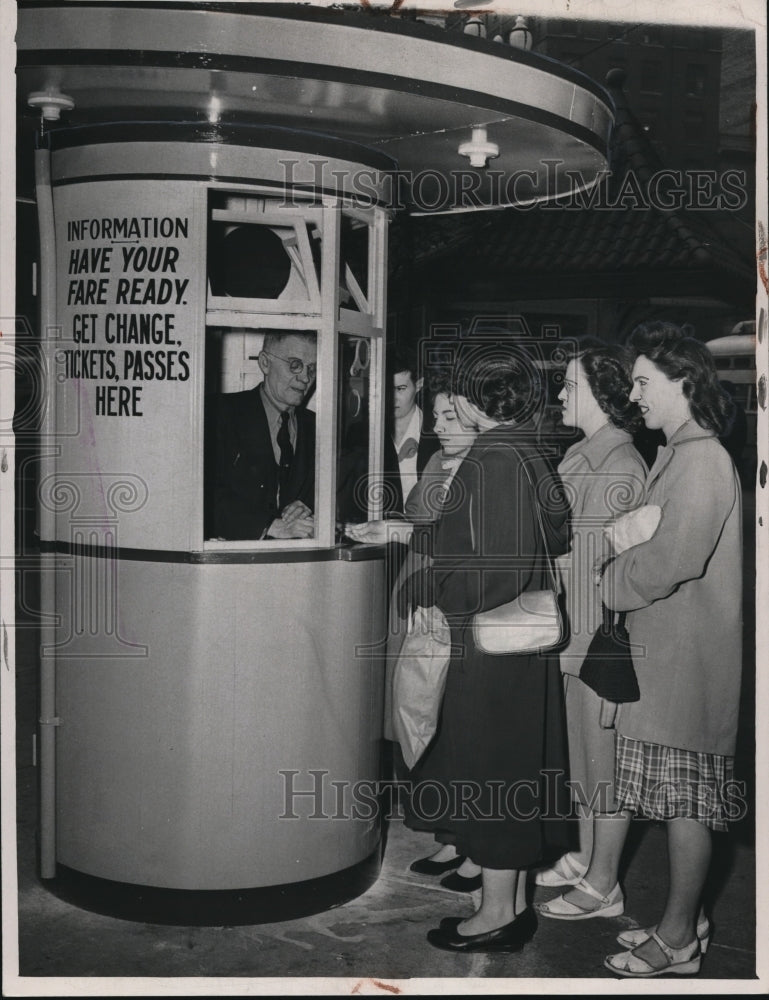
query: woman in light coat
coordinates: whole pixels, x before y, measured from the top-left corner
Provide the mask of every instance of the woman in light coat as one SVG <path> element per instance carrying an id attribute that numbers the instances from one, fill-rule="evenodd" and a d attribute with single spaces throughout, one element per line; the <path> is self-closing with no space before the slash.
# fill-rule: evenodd
<path id="1" fill-rule="evenodd" d="M 567 365 L 559 398 L 563 405 L 563 424 L 583 430 L 584 437 L 568 449 L 558 469 L 570 503 L 572 535 L 570 551 L 559 560 L 570 625 L 570 642 L 559 656 L 565 684 L 571 791 L 579 816 L 579 849 L 563 856 L 554 866 L 537 874 L 536 883 L 545 886 L 574 886 L 567 892 L 538 906 L 541 915 L 568 921 L 621 914 L 624 905 L 617 879 L 620 854 L 630 813 L 618 812 L 614 794 L 615 730 L 602 724 L 602 699 L 578 677 L 592 639 L 602 624 L 602 603 L 593 579 L 595 560 L 603 561 L 609 555 L 603 529 L 611 519 L 640 505 L 647 468 L 633 445 L 630 431 L 641 423 L 639 408 L 628 400 L 632 386 L 626 352 L 611 344 L 580 351 Z"/>
<path id="2" fill-rule="evenodd" d="M 711 830 L 726 830 L 727 820 L 738 815 L 732 778 L 741 678 L 742 515 L 740 485 L 732 461 L 716 437 L 729 422 L 731 402 L 718 384 L 713 361 L 706 347 L 669 323 L 649 323 L 634 331 L 630 343 L 636 355 L 631 399 L 639 404 L 647 428 L 661 429 L 667 439 L 647 477 L 645 503 L 661 507 L 661 519 L 653 537 L 623 550 L 604 570 L 599 593 L 609 608 L 626 611 L 631 643 L 644 651 L 633 658 L 641 694 L 639 702 L 622 706 L 617 724 L 617 769 L 615 790 L 619 806 L 667 823 L 670 882 L 664 910 L 656 928 L 619 935 L 619 941 L 631 949 L 608 957 L 605 966 L 620 976 L 646 978 L 669 973 L 690 974 L 698 972 L 709 930 L 700 908 L 711 855 Z"/>

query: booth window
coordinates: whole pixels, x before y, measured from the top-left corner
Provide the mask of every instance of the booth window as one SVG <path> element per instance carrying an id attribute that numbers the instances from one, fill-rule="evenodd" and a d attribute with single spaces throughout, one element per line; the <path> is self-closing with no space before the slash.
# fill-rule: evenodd
<path id="1" fill-rule="evenodd" d="M 376 495 L 369 487 L 381 457 L 384 282 L 378 277 L 384 257 L 386 219 L 381 211 L 363 207 L 281 199 L 269 194 L 208 191 L 205 393 L 204 412 L 204 539 L 211 549 L 274 543 L 303 548 L 331 547 L 343 537 L 344 523 L 370 519 L 378 510 Z"/>
<path id="2" fill-rule="evenodd" d="M 339 281 L 340 307 L 363 313 L 370 313 L 368 281 L 369 283 L 369 226 L 356 218 L 347 210 L 341 214 L 340 235 Z"/>
<path id="3" fill-rule="evenodd" d="M 204 421 L 204 535 L 207 540 L 242 542 L 278 540 L 284 543 L 310 542 L 315 537 L 316 479 L 315 390 L 320 315 L 321 223 L 312 207 L 287 206 L 268 196 L 210 192 L 207 247 L 207 319 Z M 287 523 L 296 512 L 298 521 Z"/>
<path id="4" fill-rule="evenodd" d="M 359 523 L 367 520 L 371 499 L 370 461 L 370 389 L 371 345 L 369 339 L 342 334 L 338 340 L 338 361 L 339 366 L 337 476 L 337 522 L 340 527 L 349 522 Z"/>

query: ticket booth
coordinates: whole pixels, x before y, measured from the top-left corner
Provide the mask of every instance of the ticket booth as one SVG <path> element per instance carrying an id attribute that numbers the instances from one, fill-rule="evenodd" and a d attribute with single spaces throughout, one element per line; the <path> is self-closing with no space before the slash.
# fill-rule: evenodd
<path id="1" fill-rule="evenodd" d="M 50 344 L 51 418 L 59 448 L 39 494 L 53 579 L 54 637 L 43 653 L 56 663 L 56 883 L 130 901 L 130 885 L 215 893 L 200 899 L 208 921 L 224 903 L 253 920 L 255 893 L 240 903 L 226 891 L 258 888 L 264 913 L 293 913 L 361 891 L 377 873 L 381 826 L 375 799 L 381 736 L 384 585 L 383 550 L 342 544 L 342 524 L 377 507 L 368 485 L 379 460 L 386 219 L 382 205 L 360 205 L 341 188 L 332 196 L 277 188 L 283 161 L 291 157 L 294 178 L 314 170 L 302 153 L 281 146 L 252 148 L 247 128 L 218 132 L 215 145 L 189 128 L 164 126 L 121 139 L 98 125 L 51 135 L 51 193 L 56 253 L 56 322 L 62 334 Z M 263 377 L 258 362 L 266 332 L 295 331 L 313 338 L 318 358 L 305 401 L 316 422 L 313 536 L 295 539 L 247 537 L 216 516 L 216 404 L 221 395 L 253 389 Z M 223 176 L 259 178 L 244 182 L 202 180 L 214 151 Z M 161 913 L 173 902 L 189 912 L 189 897 L 155 893 Z M 339 157 L 332 165 L 342 180 L 357 166 Z"/>
<path id="2" fill-rule="evenodd" d="M 604 164 L 611 110 L 600 88 L 549 61 L 430 27 L 279 4 L 199 6 L 20 4 L 19 97 L 41 120 L 36 132 L 36 196 L 41 245 L 41 335 L 47 383 L 39 509 L 46 621 L 41 652 L 41 874 L 53 890 L 90 908 L 138 919 L 192 923 L 260 922 L 315 912 L 363 892 L 378 875 L 383 837 L 379 800 L 386 607 L 384 550 L 345 541 L 343 524 L 380 515 L 385 363 L 387 228 L 393 212 L 486 208 L 558 194 L 552 168 L 512 178 L 518 169 L 556 155 L 580 170 L 580 184 L 594 184 Z M 229 529 L 216 513 L 221 398 L 257 388 L 272 335 L 292 332 L 313 342 L 316 360 L 298 364 L 310 383 L 299 407 L 313 414 L 312 534 L 290 540 Z M 504 184 L 486 172 L 487 158 L 498 159 Z"/>

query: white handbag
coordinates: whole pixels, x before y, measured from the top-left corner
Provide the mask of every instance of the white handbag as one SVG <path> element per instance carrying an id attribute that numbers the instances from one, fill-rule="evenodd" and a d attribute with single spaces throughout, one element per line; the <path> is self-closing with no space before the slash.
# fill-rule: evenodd
<path id="1" fill-rule="evenodd" d="M 517 653 L 527 653 L 551 649 L 559 645 L 565 637 L 564 623 L 558 599 L 559 587 L 548 548 L 542 515 L 532 480 L 526 465 L 522 462 L 532 493 L 532 500 L 535 507 L 551 583 L 550 589 L 523 592 L 513 600 L 495 608 L 476 614 L 473 619 L 472 632 L 475 645 L 482 652 L 494 655 Z"/>

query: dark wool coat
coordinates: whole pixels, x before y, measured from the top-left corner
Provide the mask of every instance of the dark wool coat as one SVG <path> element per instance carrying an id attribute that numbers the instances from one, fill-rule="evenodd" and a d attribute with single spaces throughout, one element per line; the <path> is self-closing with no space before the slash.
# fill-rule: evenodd
<path id="1" fill-rule="evenodd" d="M 433 566 L 419 604 L 432 599 L 449 620 L 454 651 L 450 664 L 438 733 L 414 771 L 406 823 L 417 829 L 428 829 L 485 868 L 508 869 L 530 867 L 560 854 L 566 847 L 566 744 L 562 686 L 557 653 L 487 655 L 474 646 L 471 623 L 474 613 L 506 604 L 526 589 L 540 589 L 549 584 L 531 487 L 521 465 L 525 460 L 537 485 L 552 557 L 565 551 L 568 508 L 555 476 L 523 427 L 501 426 L 481 434 L 458 469 L 435 530 Z"/>
<path id="2" fill-rule="evenodd" d="M 214 467 L 213 488 L 210 500 L 213 510 L 209 522 L 212 536 L 228 539 L 259 539 L 285 506 L 296 499 L 301 500 L 313 511 L 315 503 L 315 413 L 303 408 L 296 408 L 297 435 L 288 488 L 278 507 L 278 470 L 259 386 L 247 391 L 221 395 L 216 402 L 215 431 L 207 459 Z"/>

